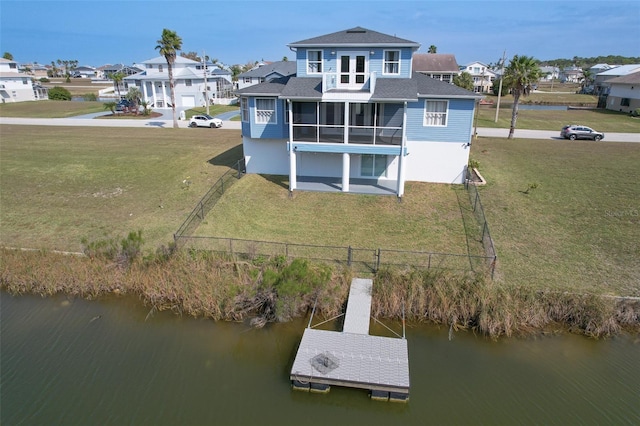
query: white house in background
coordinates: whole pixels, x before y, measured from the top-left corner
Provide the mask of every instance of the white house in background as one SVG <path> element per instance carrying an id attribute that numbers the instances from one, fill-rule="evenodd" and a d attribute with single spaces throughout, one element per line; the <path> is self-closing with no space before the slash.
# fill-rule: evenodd
<path id="1" fill-rule="evenodd" d="M 256 67 L 248 71 L 238 75 L 238 89 L 242 89 L 253 85 L 284 77 L 288 77 L 296 74 L 296 61 L 277 61 L 279 62 L 265 63 L 261 63 Z"/>
<path id="2" fill-rule="evenodd" d="M 204 70 L 204 65 L 200 62 L 189 59 L 178 55 L 172 67 L 174 82 L 176 108 L 187 108 L 206 105 L 206 94 L 208 94 L 210 103 L 219 98 L 219 90 L 228 90 L 231 85 L 229 73 L 218 72 L 208 66 L 206 77 Z M 150 107 L 158 109 L 171 108 L 171 98 L 167 63 L 164 56 L 160 56 L 141 62 L 144 70 L 134 75 L 128 76 L 123 79 L 129 89 L 133 86 L 137 87 L 143 95 L 143 100 L 149 102 Z M 207 84 L 205 89 L 205 78 Z"/>
<path id="3" fill-rule="evenodd" d="M 19 72 L 17 62 L 9 60 L 0 57 L 0 98 L 2 103 L 14 102 L 31 101 L 44 99 L 48 99 L 48 90 L 33 82 L 33 76 Z"/>
<path id="4" fill-rule="evenodd" d="M 573 66 L 567 67 L 562 70 L 560 74 L 560 78 L 561 82 L 566 83 L 580 83 L 583 78 L 583 72 L 581 68 Z"/>
<path id="5" fill-rule="evenodd" d="M 606 82 L 609 84 L 609 94 L 607 97 L 606 108 L 611 110 L 625 112 L 631 112 L 639 108 L 640 108 L 640 70 L 628 74 L 611 79 Z"/>
<path id="6" fill-rule="evenodd" d="M 419 72 L 437 80 L 453 84 L 453 78 L 461 73 L 460 68 L 453 54 L 425 53 L 427 54 L 413 53 L 413 68 L 415 72 Z"/>
<path id="7" fill-rule="evenodd" d="M 464 71 L 472 75 L 474 86 L 474 92 L 479 93 L 487 93 L 491 91 L 493 87 L 493 82 L 496 78 L 496 73 L 491 70 L 487 65 L 480 62 L 473 62 L 461 67 L 461 71 Z"/>
<path id="8" fill-rule="evenodd" d="M 542 80 L 547 81 L 555 80 L 559 79 L 560 74 L 560 70 L 558 67 L 552 66 L 541 66 L 540 69 L 542 73 Z"/>
<path id="9" fill-rule="evenodd" d="M 588 69 L 591 73 L 593 77 L 594 76 L 600 73 L 616 67 L 618 65 L 610 65 L 605 63 L 602 63 L 594 65 Z"/>
<path id="10" fill-rule="evenodd" d="M 243 148 L 247 173 L 289 175 L 289 191 L 302 190 L 384 193 L 403 197 L 405 181 L 464 183 L 469 156 L 475 106 L 480 95 L 413 71 L 412 57 L 419 47 L 419 43 L 359 27 L 291 43 L 287 46 L 296 53 L 297 75 L 255 85 L 236 91 L 240 98 Z"/>

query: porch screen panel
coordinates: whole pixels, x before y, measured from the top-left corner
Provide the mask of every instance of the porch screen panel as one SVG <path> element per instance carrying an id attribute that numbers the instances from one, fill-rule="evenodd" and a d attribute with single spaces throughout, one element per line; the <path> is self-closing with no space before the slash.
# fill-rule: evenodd
<path id="1" fill-rule="evenodd" d="M 377 119 L 378 121 L 377 126 L 382 127 L 396 127 L 401 128 L 403 123 L 403 104 L 379 104 L 378 111 L 378 115 Z"/>
<path id="2" fill-rule="evenodd" d="M 295 102 L 292 104 L 293 116 L 293 124 L 317 124 L 316 110 L 317 104 L 314 102 Z"/>

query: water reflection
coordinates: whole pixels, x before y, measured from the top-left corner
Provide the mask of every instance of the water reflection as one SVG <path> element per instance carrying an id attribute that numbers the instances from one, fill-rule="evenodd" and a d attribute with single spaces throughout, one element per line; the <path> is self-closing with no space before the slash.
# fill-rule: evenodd
<path id="1" fill-rule="evenodd" d="M 408 328 L 411 383 L 411 401 L 407 404 L 372 402 L 363 390 L 333 388 L 327 396 L 292 391 L 287 379 L 306 320 L 253 330 L 244 324 L 222 323 L 177 316 L 171 313 L 151 313 L 133 297 L 93 302 L 62 297 L 46 299 L 30 296 L 14 297 L 1 293 L 1 357 L 2 403 L 1 424 L 226 424 L 353 424 L 639 424 L 640 416 L 640 343 L 632 338 L 622 337 L 598 342 L 576 336 L 567 335 L 521 340 L 487 341 L 468 332 L 457 332 L 449 342 L 447 329 L 415 325 Z M 383 330 L 374 324 L 372 330 Z"/>

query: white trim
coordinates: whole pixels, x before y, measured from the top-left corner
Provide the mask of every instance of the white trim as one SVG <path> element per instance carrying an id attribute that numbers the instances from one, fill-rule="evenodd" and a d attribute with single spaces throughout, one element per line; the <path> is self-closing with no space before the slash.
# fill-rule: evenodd
<path id="1" fill-rule="evenodd" d="M 259 98 L 255 98 L 254 119 L 255 123 L 260 124 L 278 124 L 277 117 L 277 98 L 267 97 L 261 97 Z M 258 101 L 262 101 L 261 100 L 273 102 L 273 110 L 268 110 L 269 109 L 259 110 L 258 107 Z M 268 121 L 261 117 L 259 121 L 259 112 L 263 112 L 263 114 L 266 118 L 266 114 L 271 111 L 271 115 L 269 116 Z"/>
<path id="2" fill-rule="evenodd" d="M 385 75 L 400 75 L 401 73 L 401 62 L 402 64 L 401 57 L 401 50 L 397 49 L 385 49 L 387 50 L 383 50 L 383 54 L 382 61 L 383 59 L 382 70 L 382 74 Z M 397 61 L 387 61 L 386 56 L 387 52 L 396 52 L 398 53 L 398 57 Z M 397 72 L 386 72 L 387 64 L 394 64 L 397 63 Z"/>
<path id="3" fill-rule="evenodd" d="M 445 100 L 437 99 L 439 100 L 431 99 L 426 99 L 424 104 L 423 125 L 425 127 L 445 127 L 448 125 L 449 111 L 449 101 Z M 445 103 L 445 111 L 427 111 L 428 106 L 430 102 Z M 444 124 L 433 124 L 432 122 L 428 122 L 427 115 L 430 114 L 429 121 L 439 122 L 444 113 Z"/>
<path id="4" fill-rule="evenodd" d="M 319 49 L 308 49 L 307 51 L 307 55 L 306 60 L 307 66 L 306 73 L 309 75 L 321 75 L 323 72 L 324 67 L 323 54 L 323 50 Z M 310 61 L 309 58 L 309 54 L 312 52 L 319 52 L 319 61 L 313 60 L 315 61 Z M 319 65 L 320 69 L 321 70 L 312 71 L 310 65 L 312 64 Z"/>

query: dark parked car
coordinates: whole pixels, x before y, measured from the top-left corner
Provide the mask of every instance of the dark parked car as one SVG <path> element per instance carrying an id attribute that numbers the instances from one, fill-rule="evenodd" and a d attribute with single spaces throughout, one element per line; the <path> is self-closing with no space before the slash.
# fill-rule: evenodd
<path id="1" fill-rule="evenodd" d="M 116 106 L 116 111 L 123 111 L 133 106 L 131 102 L 125 99 L 123 99 L 118 102 Z"/>
<path id="2" fill-rule="evenodd" d="M 596 141 L 601 141 L 604 137 L 604 133 L 595 130 L 589 127 L 581 125 L 566 125 L 561 129 L 560 136 L 563 138 L 572 140 L 581 139 L 590 139 Z"/>

